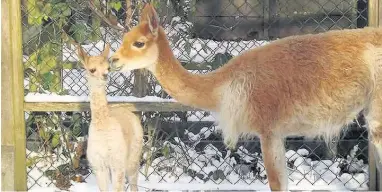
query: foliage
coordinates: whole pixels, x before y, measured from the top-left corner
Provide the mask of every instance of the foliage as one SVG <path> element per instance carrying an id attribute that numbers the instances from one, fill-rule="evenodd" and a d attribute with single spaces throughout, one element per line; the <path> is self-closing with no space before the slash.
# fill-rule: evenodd
<path id="1" fill-rule="evenodd" d="M 68 65 L 62 62 L 62 45 L 71 42 L 75 42 L 82 43 L 92 41 L 97 41 L 102 38 L 101 31 L 101 23 L 100 18 L 92 15 L 88 7 L 88 1 L 64 0 L 29 0 L 24 2 L 24 11 L 27 15 L 27 23 L 24 23 L 24 30 L 28 31 L 35 30 L 34 35 L 24 37 L 24 41 L 29 43 L 23 47 L 34 51 L 29 54 L 25 63 L 24 72 L 29 79 L 29 87 L 25 90 L 26 92 L 55 93 L 62 94 L 66 93 L 62 86 L 62 67 Z M 120 0 L 110 0 L 107 7 L 110 9 L 118 10 L 122 8 L 122 4 Z M 102 2 L 97 0 L 93 3 L 99 8 L 107 6 L 99 4 Z"/>
<path id="2" fill-rule="evenodd" d="M 27 134 L 28 140 L 33 142 L 27 142 L 27 148 L 30 152 L 28 155 L 26 165 L 29 169 L 36 167 L 44 166 L 42 164 L 56 165 L 57 169 L 53 166 L 49 166 L 47 169 L 43 170 L 44 174 L 52 180 L 56 181 L 56 186 L 66 188 L 71 185 L 69 180 L 81 180 L 82 176 L 89 173 L 87 164 L 84 165 L 82 158 L 86 150 L 86 140 L 79 136 L 84 136 L 88 125 L 84 120 L 81 113 L 66 113 L 66 114 L 59 112 L 31 112 L 26 120 Z M 39 145 L 34 148 L 35 142 L 32 140 L 38 140 Z"/>
<path id="3" fill-rule="evenodd" d="M 122 8 L 122 4 L 121 1 L 116 0 L 112 0 L 108 2 L 108 6 L 116 10 L 117 11 L 118 11 Z"/>

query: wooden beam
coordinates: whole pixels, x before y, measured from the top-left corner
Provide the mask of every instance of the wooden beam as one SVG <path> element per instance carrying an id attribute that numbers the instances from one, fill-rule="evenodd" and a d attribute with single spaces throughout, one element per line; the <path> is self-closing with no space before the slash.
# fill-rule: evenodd
<path id="1" fill-rule="evenodd" d="M 378 26 L 381 27 L 382 25 L 382 1 L 378 0 Z"/>
<path id="2" fill-rule="evenodd" d="M 11 75 L 13 80 L 12 86 L 13 94 L 13 117 L 14 123 L 15 145 L 15 186 L 15 190 L 20 191 L 27 190 L 27 184 L 26 161 L 26 144 L 25 121 L 24 112 L 23 108 L 24 98 L 24 82 L 22 56 L 22 41 L 21 8 L 21 1 L 17 0 L 9 0 L 10 19 L 12 19 L 12 24 L 10 28 L 11 40 L 12 41 L 11 45 L 10 50 L 12 54 L 12 62 L 11 60 L 12 67 L 12 71 Z"/>
<path id="3" fill-rule="evenodd" d="M 181 62 L 182 65 L 188 70 L 213 70 L 217 68 L 215 66 L 211 66 L 212 63 L 210 62 L 198 63 L 194 62 L 190 62 L 186 63 L 187 62 Z M 71 61 L 65 61 L 67 62 L 62 62 L 63 64 L 62 68 L 65 69 L 75 69 L 80 67 L 82 66 L 77 63 L 79 62 Z"/>
<path id="4" fill-rule="evenodd" d="M 111 102 L 109 105 L 112 107 L 122 107 L 127 108 L 133 111 L 158 111 L 162 112 L 179 111 L 198 111 L 201 109 L 196 109 L 191 107 L 185 106 L 179 103 L 173 102 L 116 102 Z M 90 111 L 90 106 L 88 102 L 71 103 L 51 102 L 44 103 L 42 102 L 25 102 L 24 105 L 24 110 L 27 111 Z"/>
<path id="5" fill-rule="evenodd" d="M 12 181 L 4 181 L 9 183 L 6 188 L 13 187 L 13 189 L 3 189 L 6 190 L 27 191 L 26 158 L 26 147 L 25 124 L 23 105 L 24 98 L 22 51 L 21 4 L 20 0 L 2 0 L 2 34 L 2 55 L 3 53 L 2 62 L 2 88 L 2 121 L 2 138 L 5 138 L 4 143 L 2 140 L 2 148 L 7 149 L 3 144 L 12 145 L 14 153 L 12 157 L 12 150 L 8 147 L 8 157 L 13 159 L 7 161 L 13 163 L 13 169 L 3 170 L 7 173 L 12 172 L 13 176 Z"/>
<path id="6" fill-rule="evenodd" d="M 374 27 L 380 27 L 382 24 L 382 12 L 381 14 L 382 6 L 380 0 L 369 0 L 368 3 L 368 25 Z"/>

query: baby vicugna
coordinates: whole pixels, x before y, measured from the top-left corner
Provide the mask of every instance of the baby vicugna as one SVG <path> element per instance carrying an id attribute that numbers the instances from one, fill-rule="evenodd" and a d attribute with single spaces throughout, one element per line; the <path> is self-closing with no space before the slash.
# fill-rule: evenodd
<path id="1" fill-rule="evenodd" d="M 324 135 L 328 138 L 338 135 L 343 125 L 351 122 L 362 110 L 368 122 L 372 141 L 376 147 L 382 159 L 382 28 L 370 28 L 346 30 L 333 30 L 325 33 L 294 36 L 276 40 L 266 45 L 243 52 L 215 71 L 205 74 L 194 74 L 184 69 L 173 53 L 164 30 L 160 25 L 160 20 L 153 6 L 147 3 L 141 12 L 140 23 L 123 35 L 123 42 L 121 46 L 111 58 L 113 67 L 123 71 L 145 68 L 151 71 L 163 87 L 165 91 L 181 103 L 203 109 L 218 112 L 225 143 L 230 146 L 235 146 L 241 135 L 258 135 L 260 138 L 262 153 L 270 187 L 273 190 L 287 190 L 287 178 L 284 142 L 286 136 L 302 135 L 311 137 Z"/>
<path id="2" fill-rule="evenodd" d="M 78 55 L 86 70 L 90 93 L 91 123 L 90 122 L 87 154 L 88 160 L 94 171 L 97 179 L 98 186 L 101 191 L 108 191 L 109 177 L 109 170 L 112 174 L 113 191 L 124 191 L 125 177 L 125 173 L 127 173 L 131 191 L 137 191 L 137 187 L 138 171 L 143 142 L 143 130 L 139 118 L 126 108 L 113 108 L 108 106 L 105 89 L 106 85 L 106 76 L 110 67 L 107 61 L 110 46 L 107 44 L 101 56 L 88 56 L 82 48 L 78 45 Z"/>

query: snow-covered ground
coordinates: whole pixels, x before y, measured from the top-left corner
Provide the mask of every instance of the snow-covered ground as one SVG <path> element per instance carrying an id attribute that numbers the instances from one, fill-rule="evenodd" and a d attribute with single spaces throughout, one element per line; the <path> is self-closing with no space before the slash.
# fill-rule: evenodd
<path id="1" fill-rule="evenodd" d="M 367 183 L 368 179 L 367 164 L 362 167 L 366 172 L 353 174 L 343 173 L 341 176 L 335 175 L 339 173 L 338 162 L 334 162 L 330 160 L 325 160 L 320 162 L 316 161 L 311 161 L 311 165 L 300 165 L 297 170 L 289 170 L 289 188 L 292 190 L 326 190 L 341 191 L 364 190 L 368 189 Z M 230 169 L 227 164 L 227 172 L 232 171 L 224 180 L 220 179 L 216 181 L 213 180 L 203 181 L 199 179 L 194 179 L 190 176 L 186 174 L 181 174 L 182 170 L 179 170 L 180 176 L 163 171 L 163 172 L 152 174 L 147 178 L 141 173 L 139 177 L 139 189 L 143 191 L 156 190 L 168 190 L 172 191 L 187 190 L 269 190 L 268 185 L 261 180 L 257 180 L 252 176 L 243 179 L 239 174 L 232 170 L 235 165 Z M 28 186 L 31 186 L 35 181 L 31 178 L 38 179 L 38 184 L 31 187 L 30 191 L 55 191 L 59 190 L 52 184 L 50 179 L 44 176 L 42 172 L 36 168 L 29 170 Z M 97 186 L 94 174 L 89 174 L 84 183 L 78 183 L 71 180 L 72 186 L 67 190 L 76 192 L 91 191 L 97 191 Z M 215 165 L 210 167 L 203 167 L 203 171 L 212 170 L 216 169 Z M 150 166 L 149 171 L 153 172 L 154 168 Z M 145 172 L 143 166 L 140 172 Z M 195 169 L 199 169 L 197 165 Z"/>
<path id="2" fill-rule="evenodd" d="M 195 134 L 185 129 L 184 135 L 187 137 L 182 140 L 176 137 L 171 141 L 165 141 L 160 145 L 153 147 L 149 150 L 145 150 L 142 157 L 145 162 L 141 167 L 138 186 L 142 191 L 159 190 L 179 191 L 180 190 L 269 190 L 263 163 L 259 153 L 251 153 L 243 146 L 239 146 L 237 150 L 233 151 L 227 151 L 224 156 L 213 144 L 207 144 L 200 152 L 195 147 L 201 140 L 209 138 L 212 134 L 216 132 L 215 128 L 209 128 L 205 127 Z M 368 165 L 364 163 L 355 156 L 359 146 L 355 146 L 346 158 L 338 158 L 335 160 L 328 160 L 314 161 L 308 157 L 309 153 L 307 149 L 302 148 L 296 151 L 290 150 L 286 152 L 285 156 L 288 162 L 289 188 L 293 190 L 333 190 L 337 191 L 368 190 Z M 36 163 L 28 168 L 28 186 L 31 191 L 58 191 L 55 187 L 56 180 L 53 181 L 45 175 L 48 170 L 54 170 L 61 165 L 71 162 L 66 156 L 58 155 L 60 150 L 56 149 L 57 153 L 52 155 L 51 158 L 44 158 L 35 161 Z M 97 186 L 95 176 L 89 173 L 83 176 L 86 177 L 85 182 L 78 183 L 73 181 L 67 190 L 72 191 L 97 191 Z M 150 155 L 163 149 L 167 148 L 167 152 L 163 155 L 158 157 L 150 158 Z M 39 153 L 28 151 L 28 158 L 41 157 Z"/>

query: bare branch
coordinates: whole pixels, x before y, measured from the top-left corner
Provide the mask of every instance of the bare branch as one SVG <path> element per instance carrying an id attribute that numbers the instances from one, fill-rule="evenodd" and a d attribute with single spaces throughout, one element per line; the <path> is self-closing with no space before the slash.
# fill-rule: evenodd
<path id="1" fill-rule="evenodd" d="M 126 0 L 126 12 L 125 27 L 126 27 L 130 30 L 132 28 L 131 23 L 132 25 L 132 20 L 134 16 L 135 11 L 136 11 L 138 6 L 135 6 L 133 10 L 133 5 L 131 0 Z"/>
<path id="2" fill-rule="evenodd" d="M 132 4 L 131 0 L 126 0 L 126 13 L 125 26 L 129 28 L 130 31 L 131 28 L 130 26 L 131 22 L 130 24 L 131 19 L 133 16 L 132 8 Z"/>
<path id="3" fill-rule="evenodd" d="M 88 1 L 89 7 L 92 11 L 94 13 L 105 23 L 110 27 L 116 30 L 121 31 L 125 31 L 125 28 L 117 25 L 120 24 L 116 21 L 114 22 L 107 18 L 95 5 L 93 1 L 94 0 L 90 0 Z"/>

